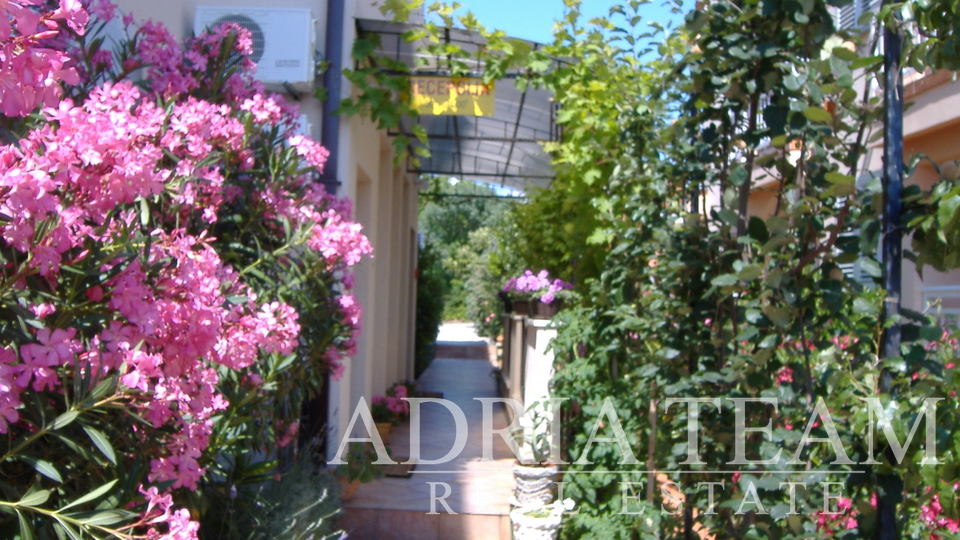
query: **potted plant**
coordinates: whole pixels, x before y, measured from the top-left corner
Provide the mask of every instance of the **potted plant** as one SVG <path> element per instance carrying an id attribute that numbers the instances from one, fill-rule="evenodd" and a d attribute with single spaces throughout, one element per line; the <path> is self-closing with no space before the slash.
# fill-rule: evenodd
<path id="1" fill-rule="evenodd" d="M 373 397 L 371 404 L 371 414 L 376 426 L 380 439 L 386 444 L 388 441 L 394 424 L 399 423 L 396 417 L 396 413 L 391 409 L 387 396 L 378 395 Z"/>
<path id="2" fill-rule="evenodd" d="M 565 500 L 546 503 L 539 501 L 515 508 L 510 512 L 510 516 L 513 528 L 513 538 L 517 540 L 552 540 L 556 538 L 561 524 L 564 510 L 572 510 L 574 503 L 570 498 Z"/>
<path id="3" fill-rule="evenodd" d="M 558 312 L 562 305 L 563 297 L 571 294 L 572 284 L 559 279 L 550 279 L 547 270 L 542 270 L 535 275 L 531 270 L 526 270 L 521 276 L 509 279 L 501 291 L 505 297 L 512 301 L 513 311 L 519 315 L 534 316 L 540 318 L 551 318 Z"/>
<path id="4" fill-rule="evenodd" d="M 370 443 L 352 442 L 343 461 L 346 463 L 336 466 L 335 473 L 342 488 L 341 493 L 341 500 L 347 501 L 353 498 L 362 483 L 368 483 L 382 476 L 382 470 L 373 464 L 377 457 L 376 451 Z"/>
<path id="5" fill-rule="evenodd" d="M 416 382 L 410 379 L 397 382 L 387 391 L 387 397 L 392 396 L 398 398 L 408 397 L 417 395 Z M 400 412 L 401 417 L 405 418 L 409 416 L 409 409 L 408 404 Z"/>
<path id="6" fill-rule="evenodd" d="M 541 504 L 551 503 L 554 499 L 555 478 L 559 471 L 558 465 L 549 462 L 551 450 L 550 412 L 549 403 L 538 401 L 533 403 L 527 411 L 528 426 L 522 429 L 521 459 L 514 463 L 513 470 L 516 483 L 514 502 L 516 506 L 524 506 L 537 501 Z"/>
<path id="7" fill-rule="evenodd" d="M 403 399 L 413 394 L 411 389 L 416 387 L 414 381 L 403 381 L 394 384 L 387 392 L 387 396 L 379 395 L 373 397 L 371 405 L 371 413 L 382 441 L 386 444 L 394 425 L 398 425 L 409 416 L 409 403 Z"/>

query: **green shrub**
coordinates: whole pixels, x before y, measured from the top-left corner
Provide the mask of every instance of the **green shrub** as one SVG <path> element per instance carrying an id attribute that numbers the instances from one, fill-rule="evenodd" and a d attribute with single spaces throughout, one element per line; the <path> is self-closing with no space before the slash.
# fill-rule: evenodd
<path id="1" fill-rule="evenodd" d="M 436 340 L 442 320 L 447 283 L 444 277 L 444 270 L 435 249 L 427 243 L 418 255 L 418 272 L 415 339 L 414 357 L 415 361 L 415 377 L 419 377 L 427 368 L 435 356 L 435 346 Z"/>
<path id="2" fill-rule="evenodd" d="M 277 482 L 272 483 L 263 490 L 258 501 L 258 512 L 248 518 L 249 532 L 247 538 L 251 540 L 322 540 L 340 538 L 343 533 L 335 527 L 336 518 L 341 512 L 340 487 L 336 477 L 327 471 L 317 471 L 309 460 L 301 460 Z"/>

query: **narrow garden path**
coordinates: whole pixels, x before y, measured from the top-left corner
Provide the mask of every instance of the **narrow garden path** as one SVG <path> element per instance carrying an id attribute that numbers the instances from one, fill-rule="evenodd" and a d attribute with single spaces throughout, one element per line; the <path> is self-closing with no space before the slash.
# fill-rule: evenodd
<path id="1" fill-rule="evenodd" d="M 476 336 L 470 324 L 447 324 L 440 329 L 437 357 L 418 381 L 418 391 L 440 393 L 464 412 L 469 430 L 465 448 L 448 463 L 433 465 L 417 465 L 409 478 L 384 477 L 361 487 L 357 495 L 346 504 L 346 513 L 342 523 L 351 540 L 510 540 L 509 501 L 514 485 L 511 468 L 514 458 L 500 436 L 494 436 L 493 461 L 481 461 L 483 448 L 482 405 L 473 398 L 498 397 L 497 386 L 486 341 Z M 429 403 L 422 408 L 421 457 L 426 460 L 441 459 L 454 445 L 456 430 L 452 415 L 442 405 Z M 388 445 L 398 462 L 409 456 L 410 424 L 395 427 Z M 494 408 L 493 429 L 503 429 L 507 424 L 503 408 L 499 404 Z M 449 490 L 442 502 L 438 500 Z"/>

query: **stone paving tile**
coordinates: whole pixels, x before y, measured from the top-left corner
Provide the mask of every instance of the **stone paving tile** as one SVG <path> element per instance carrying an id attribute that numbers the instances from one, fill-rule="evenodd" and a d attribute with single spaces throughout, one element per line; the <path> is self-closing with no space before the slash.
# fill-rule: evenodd
<path id="1" fill-rule="evenodd" d="M 349 508 L 339 520 L 340 527 L 349 532 L 349 539 L 354 540 L 374 539 L 379 536 L 378 525 L 378 510 L 374 509 L 354 508 Z"/>
<path id="2" fill-rule="evenodd" d="M 440 515 L 439 526 L 439 537 L 443 539 L 482 540 L 501 540 L 501 523 L 504 516 L 492 515 L 475 515 L 465 514 L 463 515 Z"/>
<path id="3" fill-rule="evenodd" d="M 358 527 L 355 531 L 347 527 L 351 539 L 382 538 L 461 540 L 510 538 L 509 501 L 514 485 L 511 468 L 514 459 L 506 443 L 498 436 L 494 436 L 493 461 L 483 461 L 483 407 L 476 397 L 498 397 L 490 363 L 481 361 L 437 358 L 420 378 L 418 385 L 420 390 L 443 392 L 444 398 L 457 404 L 463 412 L 468 426 L 468 435 L 463 449 L 452 461 L 442 464 L 418 464 L 411 478 L 382 478 L 361 487 L 355 498 L 347 503 L 347 524 Z M 421 424 L 421 459 L 440 459 L 453 447 L 456 436 L 455 422 L 449 411 L 437 404 L 428 403 L 423 406 Z M 394 428 L 389 445 L 395 457 L 409 457 L 410 425 L 405 424 Z M 430 515 L 432 490 L 439 496 L 446 492 L 442 483 L 450 485 L 450 494 L 444 499 L 456 515 L 447 514 L 443 504 L 435 504 L 436 514 Z M 493 430 L 505 428 L 507 424 L 503 406 L 494 407 Z"/>
<path id="4" fill-rule="evenodd" d="M 379 510 L 378 531 L 380 540 L 407 540 L 411 539 L 424 540 L 438 540 L 451 538 L 448 536 L 440 536 L 439 514 L 429 514 L 417 512 L 390 510 Z"/>
<path id="5" fill-rule="evenodd" d="M 511 469 L 513 457 L 502 437 L 494 436 L 493 453 L 494 461 L 482 461 L 483 445 L 483 407 L 476 397 L 497 397 L 496 381 L 491 375 L 492 367 L 486 362 L 437 358 L 417 383 L 420 389 L 443 392 L 445 398 L 457 404 L 463 412 L 469 428 L 466 442 L 462 451 L 450 462 L 441 464 L 418 464 L 411 478 L 383 478 L 362 486 L 356 497 L 346 505 L 351 508 L 372 508 L 431 511 L 431 488 L 439 496 L 445 493 L 444 482 L 450 486 L 450 494 L 445 500 L 454 512 L 491 515 L 508 515 L 509 501 L 514 485 Z M 456 433 L 454 418 L 442 405 L 427 403 L 423 405 L 421 421 L 421 458 L 428 460 L 441 459 L 453 446 Z M 395 427 L 389 444 L 394 456 L 409 457 L 409 424 Z M 506 428 L 506 418 L 502 407 L 494 407 L 493 430 Z M 444 512 L 443 504 L 435 504 L 437 512 Z"/>

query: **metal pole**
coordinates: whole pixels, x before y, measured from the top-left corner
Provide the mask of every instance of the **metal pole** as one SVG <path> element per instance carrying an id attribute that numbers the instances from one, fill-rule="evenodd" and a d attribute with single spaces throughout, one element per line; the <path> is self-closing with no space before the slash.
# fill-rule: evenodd
<path id="1" fill-rule="evenodd" d="M 341 95 L 343 60 L 345 11 L 344 0 L 328 0 L 327 5 L 324 54 L 330 64 L 323 77 L 323 84 L 327 91 L 327 99 L 322 105 L 321 143 L 330 152 L 320 178 L 329 193 L 336 195 L 340 176 L 338 163 L 340 118 L 333 113 L 340 105 Z"/>
<path id="2" fill-rule="evenodd" d="M 901 224 L 903 179 L 903 93 L 901 60 L 902 38 L 897 29 L 884 26 L 884 144 L 883 167 L 884 209 L 882 254 L 884 269 L 883 286 L 886 292 L 883 315 L 884 321 L 897 320 L 882 333 L 882 353 L 884 359 L 900 357 L 901 333 L 899 321 L 901 298 L 902 232 Z M 900 485 L 895 475 L 879 475 L 876 483 L 880 487 L 877 499 L 877 522 L 875 539 L 880 540 L 896 540 L 898 536 L 896 521 L 896 502 L 901 494 L 892 492 L 892 487 Z M 892 375 L 886 369 L 881 373 L 880 388 L 881 393 L 890 393 L 892 389 Z"/>

